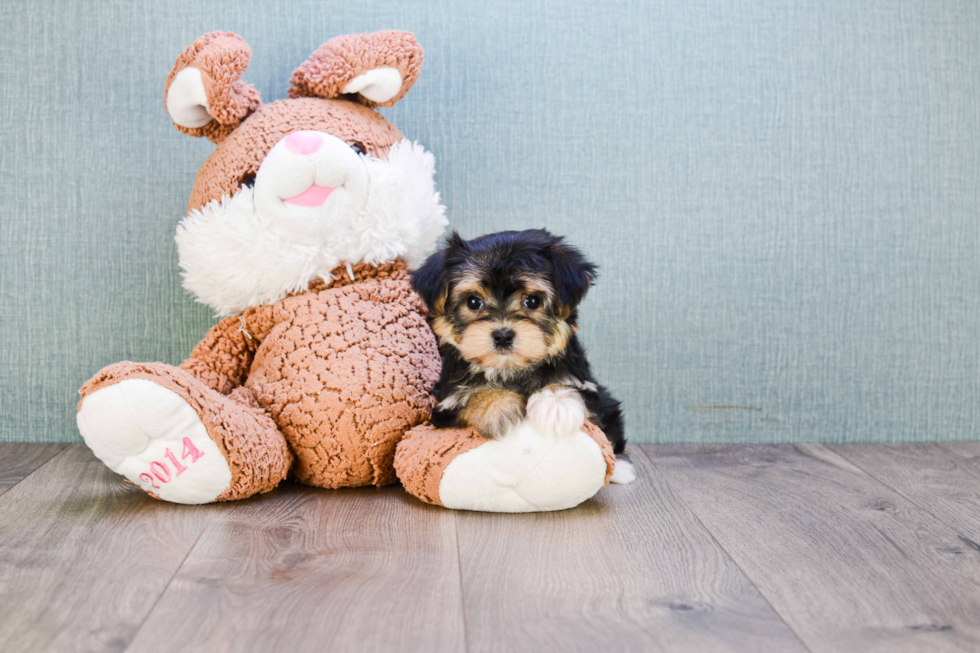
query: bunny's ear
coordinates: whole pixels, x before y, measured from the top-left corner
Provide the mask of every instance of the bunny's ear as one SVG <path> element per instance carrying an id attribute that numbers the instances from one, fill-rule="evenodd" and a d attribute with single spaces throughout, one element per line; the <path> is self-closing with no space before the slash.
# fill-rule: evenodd
<path id="1" fill-rule="evenodd" d="M 366 34 L 336 37 L 321 46 L 292 75 L 290 97 L 318 97 L 327 99 L 345 96 L 369 107 L 392 106 L 405 95 L 418 78 L 423 62 L 423 52 L 412 33 L 389 30 Z"/>
<path id="2" fill-rule="evenodd" d="M 223 139 L 260 105 L 259 93 L 251 85 L 238 80 L 250 61 L 251 50 L 245 41 L 233 33 L 213 32 L 199 38 L 178 57 L 166 83 L 166 107 L 178 130 L 195 137 L 204 136 L 217 143 Z"/>

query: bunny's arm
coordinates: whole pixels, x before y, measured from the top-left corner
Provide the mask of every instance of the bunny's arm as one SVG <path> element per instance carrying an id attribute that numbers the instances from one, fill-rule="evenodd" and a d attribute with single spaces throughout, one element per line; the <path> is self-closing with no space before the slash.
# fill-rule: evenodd
<path id="1" fill-rule="evenodd" d="M 264 306 L 246 310 L 234 316 L 226 318 L 210 329 L 205 337 L 194 349 L 190 357 L 179 366 L 213 389 L 224 394 L 228 394 L 243 384 L 248 375 L 256 350 L 274 326 L 272 307 Z"/>

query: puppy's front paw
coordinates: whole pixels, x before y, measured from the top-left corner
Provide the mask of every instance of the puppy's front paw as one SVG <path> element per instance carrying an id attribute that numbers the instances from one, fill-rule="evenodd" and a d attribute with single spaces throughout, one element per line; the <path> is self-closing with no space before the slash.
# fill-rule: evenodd
<path id="1" fill-rule="evenodd" d="M 501 390 L 484 390 L 473 395 L 467 404 L 459 413 L 460 421 L 474 428 L 485 437 L 493 439 L 499 439 L 506 435 L 511 429 L 523 420 L 525 413 L 525 401 L 523 396 L 513 392 Z"/>
<path id="2" fill-rule="evenodd" d="M 540 431 L 557 435 L 564 435 L 574 433 L 580 430 L 584 423 L 586 416 L 586 410 L 585 405 L 580 395 L 575 389 L 563 386 L 549 386 L 536 393 L 529 398 L 527 406 L 527 413 L 529 418 Z"/>
<path id="3" fill-rule="evenodd" d="M 637 476 L 634 465 L 628 457 L 624 455 L 617 455 L 614 472 L 608 482 L 618 484 L 629 484 L 636 480 Z"/>

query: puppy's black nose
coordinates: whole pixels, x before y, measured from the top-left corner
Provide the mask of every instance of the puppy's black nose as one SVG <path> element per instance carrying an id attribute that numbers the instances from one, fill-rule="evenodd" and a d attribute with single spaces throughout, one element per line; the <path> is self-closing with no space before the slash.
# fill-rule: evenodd
<path id="1" fill-rule="evenodd" d="M 495 345 L 495 347 L 502 349 L 510 347 L 514 341 L 515 335 L 514 331 L 509 328 L 502 328 L 495 331 L 491 334 Z"/>

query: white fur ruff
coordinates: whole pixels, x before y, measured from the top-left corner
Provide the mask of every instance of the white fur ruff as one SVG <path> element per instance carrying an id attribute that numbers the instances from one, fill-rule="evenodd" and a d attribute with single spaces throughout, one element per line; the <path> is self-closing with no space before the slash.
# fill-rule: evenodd
<path id="1" fill-rule="evenodd" d="M 363 210 L 349 216 L 324 241 L 299 243 L 288 240 L 256 211 L 252 188 L 243 188 L 232 196 L 225 196 L 189 213 L 178 226 L 176 236 L 184 287 L 220 315 L 231 315 L 248 308 L 275 302 L 292 293 L 304 290 L 316 278 L 328 279 L 332 270 L 343 264 L 353 265 L 362 262 L 378 266 L 400 259 L 413 268 L 430 253 L 446 226 L 445 209 L 434 186 L 435 163 L 433 156 L 420 145 L 405 140 L 392 146 L 387 160 L 363 158 L 369 179 L 369 192 Z"/>

